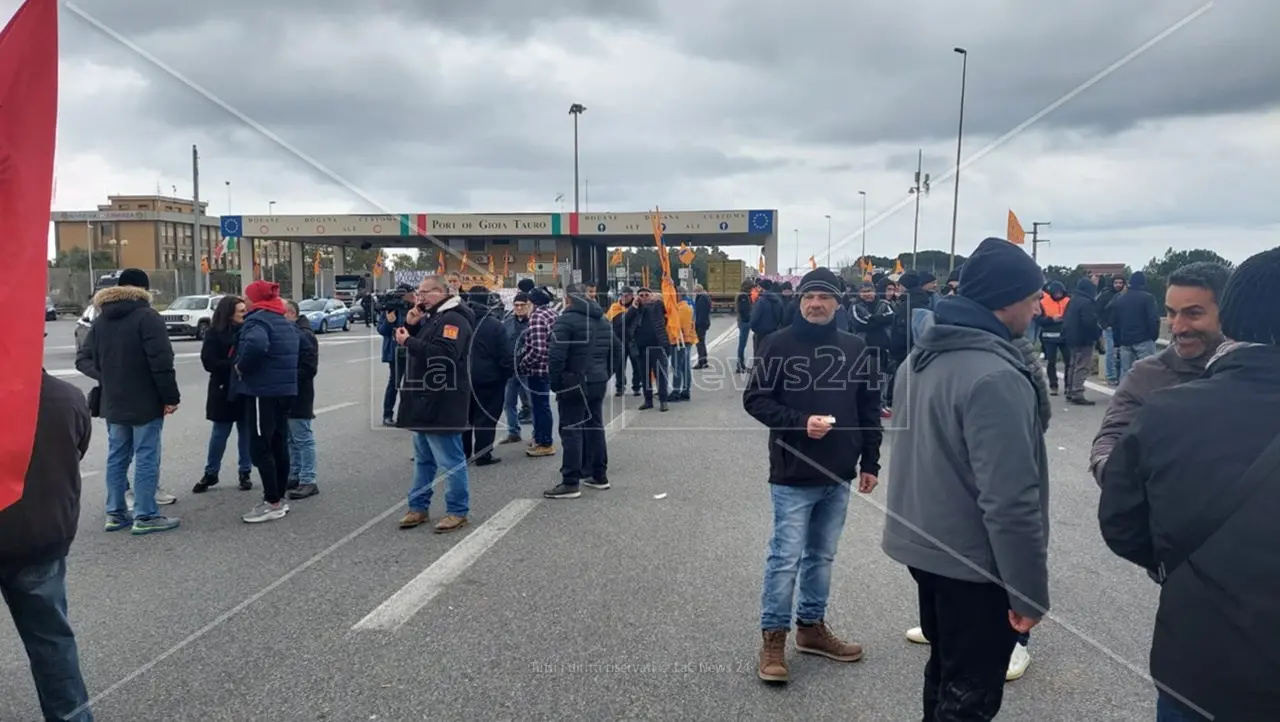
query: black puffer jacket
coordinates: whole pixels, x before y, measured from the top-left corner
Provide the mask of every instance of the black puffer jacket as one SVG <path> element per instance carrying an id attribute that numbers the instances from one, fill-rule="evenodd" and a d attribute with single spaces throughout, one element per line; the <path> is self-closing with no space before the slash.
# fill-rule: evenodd
<path id="1" fill-rule="evenodd" d="M 209 421 L 221 423 L 232 423 L 240 420 L 243 415 L 243 402 L 240 397 L 230 398 L 230 383 L 239 328 L 237 325 L 221 330 L 208 329 L 202 342 L 201 361 L 204 368 L 209 374 L 206 405 L 206 417 Z"/>
<path id="2" fill-rule="evenodd" d="M 1101 338 L 1102 330 L 1099 322 L 1098 307 L 1095 297 L 1096 288 L 1092 282 L 1085 277 L 1078 281 L 1077 286 L 1066 309 L 1062 326 L 1062 337 L 1065 344 L 1072 348 L 1081 348 L 1094 346 Z"/>
<path id="3" fill-rule="evenodd" d="M 665 307 L 660 298 L 654 298 L 643 304 L 637 303 L 627 312 L 628 318 L 628 324 L 633 330 L 633 337 L 636 348 L 669 348 L 671 344 L 666 329 Z"/>
<path id="4" fill-rule="evenodd" d="M 604 384 L 611 378 L 615 356 L 623 353 L 621 343 L 598 305 L 584 299 L 574 299 L 556 319 L 549 345 L 549 379 L 552 390 L 559 393 L 581 387 Z"/>
<path id="5" fill-rule="evenodd" d="M 505 326 L 494 314 L 494 309 L 486 300 L 469 302 L 468 306 L 475 318 L 470 353 L 470 372 L 472 385 L 476 388 L 490 388 L 504 385 L 514 373 L 514 351 Z"/>
<path id="6" fill-rule="evenodd" d="M 315 386 L 314 380 L 318 372 L 318 341 L 307 318 L 299 318 L 296 323 L 298 330 L 297 393 L 290 407 L 289 419 L 314 419 Z"/>
<path id="7" fill-rule="evenodd" d="M 786 313 L 784 301 L 776 291 L 764 291 L 758 297 L 752 308 L 750 323 L 750 330 L 759 336 L 763 337 L 784 327 Z"/>
<path id="8" fill-rule="evenodd" d="M 1146 290 L 1145 275 L 1138 271 L 1131 276 L 1129 289 L 1118 295 L 1111 301 L 1109 308 L 1115 346 L 1131 346 L 1155 340 L 1159 337 L 1160 323 L 1160 307 L 1154 296 Z"/>
<path id="9" fill-rule="evenodd" d="M 152 295 L 144 289 L 127 286 L 116 286 L 100 290 L 94 297 L 94 304 L 100 311 L 76 357 L 76 369 L 101 385 L 100 416 L 109 423 L 134 426 L 146 424 L 163 417 L 165 405 L 179 405 L 181 398 L 174 367 L 174 354 L 165 323 L 151 305 Z"/>

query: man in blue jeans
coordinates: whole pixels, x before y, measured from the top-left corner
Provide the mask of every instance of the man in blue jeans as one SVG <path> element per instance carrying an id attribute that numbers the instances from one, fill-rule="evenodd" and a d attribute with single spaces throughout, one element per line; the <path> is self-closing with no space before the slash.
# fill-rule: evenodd
<path id="1" fill-rule="evenodd" d="M 864 363 L 865 341 L 837 330 L 834 320 L 841 292 L 838 276 L 820 267 L 805 275 L 798 288 L 799 311 L 794 323 L 768 335 L 760 345 L 744 397 L 745 411 L 769 428 L 769 480 L 773 511 L 773 528 L 763 582 L 761 623 L 762 641 L 757 675 L 766 682 L 786 682 L 789 678 L 785 647 L 795 613 L 797 650 L 845 663 L 862 659 L 863 647 L 835 636 L 825 619 L 834 558 L 845 520 L 853 478 L 862 494 L 870 493 L 876 487 L 882 437 L 879 380 L 872 375 L 873 365 Z M 798 359 L 809 372 L 801 377 L 787 371 Z M 841 379 L 843 383 L 814 383 L 819 379 Z"/>
<path id="2" fill-rule="evenodd" d="M 316 483 L 316 446 L 312 423 L 315 417 L 314 408 L 315 391 L 314 380 L 318 372 L 318 341 L 307 318 L 300 317 L 299 308 L 295 301 L 289 299 L 286 303 L 286 319 L 294 323 L 298 330 L 299 340 L 297 379 L 297 394 L 294 398 L 288 414 L 289 477 L 286 487 L 287 499 L 296 500 L 308 498 L 319 493 Z"/>
<path id="3" fill-rule="evenodd" d="M 405 365 L 402 348 L 397 345 L 394 339 L 396 329 L 404 325 L 404 311 L 397 308 L 376 308 L 374 312 L 380 314 L 377 330 L 383 339 L 381 353 L 381 361 L 388 367 L 388 378 L 384 393 L 382 415 L 384 426 L 395 426 L 394 414 L 398 392 L 404 375 Z M 414 304 L 414 295 L 412 289 L 402 283 L 395 291 L 400 294 L 406 309 Z"/>
<path id="4" fill-rule="evenodd" d="M 551 332 L 556 319 L 556 312 L 551 306 L 551 296 L 544 289 L 534 288 L 529 295 L 533 306 L 521 353 L 517 360 L 517 375 L 525 378 L 533 413 L 533 441 L 525 453 L 532 457 L 546 457 L 555 455 L 550 401 L 551 395 L 549 380 L 549 347 Z"/>
<path id="5" fill-rule="evenodd" d="M 156 501 L 161 455 L 161 440 L 164 418 L 178 409 L 180 395 L 174 368 L 174 355 L 165 323 L 151 305 L 148 276 L 139 269 L 125 269 L 119 276 L 118 285 L 97 291 L 93 303 L 100 311 L 76 357 L 76 369 L 99 384 L 92 393 L 98 408 L 94 411 L 107 422 L 108 450 L 106 465 L 107 504 L 105 530 L 112 531 L 130 528 L 136 536 L 178 528 L 179 520 L 160 515 Z M 132 515 L 126 497 L 129 486 L 128 471 L 131 464 L 135 467 L 133 486 L 135 501 Z"/>
<path id="6" fill-rule="evenodd" d="M 452 295 L 442 276 L 428 275 L 420 284 L 413 307 L 406 313 L 405 326 L 396 330 L 395 342 L 407 350 L 407 362 L 397 426 L 414 431 L 414 479 L 408 498 L 409 510 L 398 523 L 401 529 L 415 528 L 430 521 L 428 514 L 437 478 L 442 478 L 445 485 L 446 515 L 433 527 L 436 534 L 459 530 L 467 524 L 469 511 L 469 477 L 461 434 L 468 430 L 471 389 L 469 367 L 474 315 L 459 296 Z"/>
<path id="7" fill-rule="evenodd" d="M 68 617 L 66 583 L 66 557 L 76 535 L 80 509 L 81 482 L 79 465 L 90 443 L 92 423 L 84 395 L 77 387 L 42 373 L 34 442 L 21 499 L 0 512 L 0 590 L 26 650 L 44 719 L 89 722 L 94 718 L 88 708 L 89 698 L 81 673 L 76 640 Z"/>
<path id="8" fill-rule="evenodd" d="M 531 418 L 531 404 L 525 378 L 517 374 L 508 380 L 505 388 L 504 408 L 507 426 L 507 435 L 499 443 L 504 444 L 522 442 L 522 424 Z M 529 295 L 523 291 L 516 294 L 513 299 L 512 312 L 502 320 L 511 347 L 510 352 L 515 363 L 523 353 L 524 335 L 527 329 L 532 306 Z"/>

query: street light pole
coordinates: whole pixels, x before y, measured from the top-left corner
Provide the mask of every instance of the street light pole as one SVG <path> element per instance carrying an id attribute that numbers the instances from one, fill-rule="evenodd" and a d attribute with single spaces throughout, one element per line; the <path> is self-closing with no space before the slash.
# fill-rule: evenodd
<path id="1" fill-rule="evenodd" d="M 918 164 L 914 184 L 908 191 L 915 196 L 915 214 L 913 235 L 912 268 L 917 267 L 918 233 L 920 206 L 920 199 L 922 195 L 928 195 L 930 190 L 930 174 L 922 174 L 922 148 L 918 152 Z"/>
<path id="2" fill-rule="evenodd" d="M 1033 261 L 1038 262 L 1038 245 L 1042 243 L 1050 243 L 1050 239 L 1040 239 L 1038 235 L 1038 229 L 1043 226 L 1047 227 L 1051 225 L 1051 222 L 1033 222 L 1032 241 L 1032 249 Z"/>
<path id="3" fill-rule="evenodd" d="M 586 111 L 586 107 L 579 103 L 572 103 L 568 112 L 573 118 L 573 140 L 574 146 L 573 150 L 574 176 L 574 209 L 575 217 L 580 211 L 579 161 L 579 116 Z M 577 259 L 577 246 L 574 242 L 571 249 L 572 266 Z"/>
<path id="4" fill-rule="evenodd" d="M 799 237 L 799 229 L 793 229 L 795 236 L 795 258 L 794 265 L 791 270 L 793 275 L 799 267 L 800 250 Z"/>
<path id="5" fill-rule="evenodd" d="M 862 242 L 861 259 L 865 264 L 867 253 L 866 228 L 867 204 L 867 195 L 865 191 L 860 190 L 858 192 L 862 200 L 862 230 L 861 234 Z"/>
<path id="6" fill-rule="evenodd" d="M 962 78 L 960 99 L 956 165 L 954 183 L 953 215 L 950 252 L 949 271 L 953 271 L 955 267 L 957 226 L 958 218 L 958 199 L 961 164 L 965 96 L 967 77 L 967 49 L 957 46 L 954 51 L 962 56 Z"/>
<path id="7" fill-rule="evenodd" d="M 832 261 L 831 256 L 832 230 L 832 218 L 829 214 L 824 216 L 828 223 L 827 253 L 826 256 L 826 267 L 830 270 Z"/>

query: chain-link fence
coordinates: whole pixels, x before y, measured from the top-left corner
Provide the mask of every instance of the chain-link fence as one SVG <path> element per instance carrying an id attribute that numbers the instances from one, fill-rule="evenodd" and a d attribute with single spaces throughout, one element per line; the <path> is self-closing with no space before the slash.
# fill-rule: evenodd
<path id="1" fill-rule="evenodd" d="M 115 285 L 119 269 L 94 269 L 92 274 L 87 270 L 52 268 L 48 270 L 48 294 L 59 314 L 79 314 L 88 306 L 96 290 Z M 156 307 L 165 307 L 178 297 L 184 294 L 185 288 L 180 285 L 178 272 L 174 270 L 157 270 L 146 270 L 150 281 L 150 288 Z M 194 279 L 186 279 L 188 286 Z"/>

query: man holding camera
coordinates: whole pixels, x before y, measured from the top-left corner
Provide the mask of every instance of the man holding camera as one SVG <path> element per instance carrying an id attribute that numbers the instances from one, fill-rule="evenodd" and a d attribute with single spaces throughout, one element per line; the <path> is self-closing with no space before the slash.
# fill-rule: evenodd
<path id="1" fill-rule="evenodd" d="M 398 390 L 404 375 L 405 363 L 404 352 L 394 339 L 396 330 L 404 325 L 406 312 L 414 302 L 414 290 L 406 284 L 401 284 L 395 290 L 380 298 L 374 307 L 376 313 L 382 315 L 378 322 L 378 332 L 383 338 L 381 357 L 382 362 L 388 365 L 388 378 L 383 401 L 383 426 L 395 427 L 394 414 Z"/>
<path id="2" fill-rule="evenodd" d="M 409 511 L 398 524 L 404 529 L 417 527 L 429 521 L 428 512 L 437 476 L 445 483 L 446 515 L 433 527 L 436 533 L 453 532 L 466 525 L 469 508 L 469 479 L 462 434 L 467 430 L 471 391 L 469 353 L 475 319 L 473 312 L 449 288 L 441 276 L 429 275 L 422 280 L 415 297 L 416 304 L 407 310 L 403 326 L 394 331 L 395 344 L 406 350 L 405 368 L 397 426 L 414 431 L 414 480 L 409 495 Z"/>

